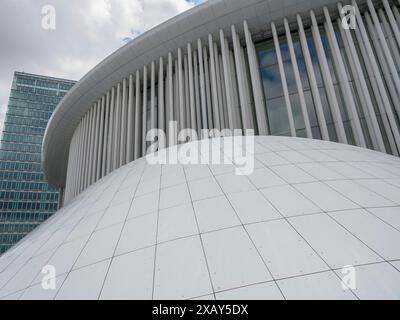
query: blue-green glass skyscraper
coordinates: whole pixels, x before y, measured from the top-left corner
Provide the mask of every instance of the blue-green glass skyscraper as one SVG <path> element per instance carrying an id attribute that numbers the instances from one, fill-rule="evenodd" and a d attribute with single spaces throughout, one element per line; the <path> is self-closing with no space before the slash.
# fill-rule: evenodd
<path id="1" fill-rule="evenodd" d="M 49 187 L 42 172 L 41 161 L 41 148 L 43 136 L 49 119 L 56 106 L 74 84 L 74 81 L 24 73 L 15 72 L 12 85 L 0 146 L 0 255 L 50 216 L 58 209 L 59 191 Z"/>

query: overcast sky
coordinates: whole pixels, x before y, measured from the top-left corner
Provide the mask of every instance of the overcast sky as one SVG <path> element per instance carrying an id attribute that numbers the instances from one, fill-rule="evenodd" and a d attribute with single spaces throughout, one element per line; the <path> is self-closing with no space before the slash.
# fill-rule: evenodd
<path id="1" fill-rule="evenodd" d="M 0 9 L 0 133 L 2 128 L 10 91 L 11 84 L 14 71 L 20 71 L 70 79 L 78 80 L 103 59 L 126 43 L 127 39 L 135 37 L 158 24 L 204 1 L 205 0 L 32 0 L 1 0 Z M 46 5 L 51 5 L 55 8 L 56 16 L 56 29 L 50 31 L 42 28 L 42 8 Z"/>

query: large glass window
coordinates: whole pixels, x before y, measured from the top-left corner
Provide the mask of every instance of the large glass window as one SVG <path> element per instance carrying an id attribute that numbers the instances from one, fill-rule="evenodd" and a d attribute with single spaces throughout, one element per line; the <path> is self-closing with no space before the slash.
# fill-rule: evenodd
<path id="1" fill-rule="evenodd" d="M 273 40 L 270 39 L 256 45 L 260 66 L 260 71 L 264 88 L 267 112 L 270 130 L 272 135 L 290 135 L 288 115 L 282 85 L 282 81 L 279 70 L 276 51 Z M 286 36 L 282 35 L 279 39 L 280 48 L 288 90 L 297 136 L 302 137 L 306 136 L 304 117 L 302 112 L 297 84 L 295 79 L 293 65 L 288 46 Z M 304 59 L 303 52 L 299 37 L 297 33 L 293 32 L 292 37 L 295 55 L 299 73 L 302 84 L 302 88 L 312 132 L 314 138 L 321 139 L 321 134 L 315 106 L 314 96 L 311 91 L 309 77 Z M 307 28 L 306 33 L 307 43 L 311 58 L 314 72 L 330 139 L 332 141 L 338 141 L 332 110 L 331 102 L 328 98 L 327 91 L 325 85 L 315 44 L 312 35 L 311 30 Z M 351 124 L 341 89 L 338 80 L 336 61 L 333 60 L 331 49 L 325 30 L 321 26 L 320 31 L 324 52 L 327 60 L 330 73 L 334 87 L 335 94 L 341 114 L 347 138 L 349 143 L 354 144 L 355 142 L 352 129 Z M 338 31 L 336 34 L 341 50 L 343 50 L 343 42 Z M 349 68 L 346 63 L 346 70 L 349 74 Z"/>

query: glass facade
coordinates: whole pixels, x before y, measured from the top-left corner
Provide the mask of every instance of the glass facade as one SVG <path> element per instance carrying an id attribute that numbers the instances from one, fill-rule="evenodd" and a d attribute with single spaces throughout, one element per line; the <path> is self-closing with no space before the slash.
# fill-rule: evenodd
<path id="1" fill-rule="evenodd" d="M 45 179 L 41 166 L 41 145 L 47 123 L 54 109 L 67 92 L 76 83 L 72 81 L 16 72 L 13 81 L 9 101 L 0 147 L 0 255 L 51 215 L 58 209 L 59 191 L 50 188 Z"/>
<path id="2" fill-rule="evenodd" d="M 287 111 L 274 41 L 270 39 L 256 44 L 266 104 L 269 127 L 272 135 L 290 136 L 290 129 Z M 304 121 L 301 111 L 301 107 L 287 40 L 285 34 L 278 37 L 289 94 L 297 136 L 302 137 L 306 136 Z M 314 138 L 321 139 L 321 134 L 314 102 L 299 36 L 297 32 L 292 32 L 293 43 L 300 75 L 312 132 Z M 309 27 L 305 32 L 322 105 L 331 141 L 338 141 L 333 118 L 324 80 L 321 67 L 311 30 Z M 354 145 L 355 141 L 351 127 L 351 122 L 348 115 L 338 77 L 338 67 L 335 63 L 325 27 L 319 26 L 324 51 L 330 71 L 348 142 Z M 336 24 L 335 32 L 351 89 L 368 148 L 373 148 L 363 108 L 361 107 L 362 93 L 357 91 L 349 61 L 345 51 L 343 40 Z M 385 134 L 385 129 L 381 120 L 382 115 L 378 108 L 378 102 L 373 92 L 365 64 L 365 60 L 360 49 L 357 37 L 353 35 L 354 41 L 363 70 L 365 79 L 370 92 L 371 98 L 384 139 L 388 154 L 392 152 L 391 147 Z M 397 120 L 398 116 L 395 108 L 392 108 Z"/>

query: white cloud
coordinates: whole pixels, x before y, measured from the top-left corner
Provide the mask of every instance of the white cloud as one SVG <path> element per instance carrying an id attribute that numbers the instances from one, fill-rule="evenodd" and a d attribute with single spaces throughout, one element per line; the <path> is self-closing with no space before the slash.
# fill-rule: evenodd
<path id="1" fill-rule="evenodd" d="M 179 0 L 37 0 L 2 0 L 0 6 L 0 42 L 2 46 L 0 54 L 0 129 L 8 99 L 12 76 L 14 71 L 21 71 L 78 80 L 103 59 L 126 43 L 126 38 L 132 38 L 143 33 L 156 25 L 194 6 L 195 1 Z M 56 8 L 56 30 L 50 31 L 41 28 L 41 10 L 43 6 L 50 4 Z"/>

